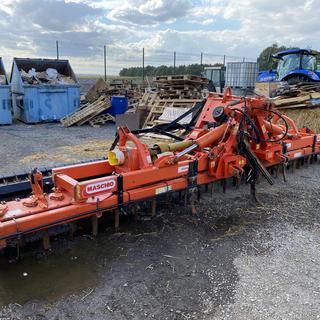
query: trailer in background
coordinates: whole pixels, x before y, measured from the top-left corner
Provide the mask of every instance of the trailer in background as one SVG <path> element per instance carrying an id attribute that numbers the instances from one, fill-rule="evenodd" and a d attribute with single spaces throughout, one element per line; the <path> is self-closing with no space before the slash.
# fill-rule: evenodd
<path id="1" fill-rule="evenodd" d="M 79 108 L 80 104 L 80 86 L 68 60 L 44 59 L 34 59 L 14 58 L 12 66 L 10 82 L 11 82 L 12 97 L 14 117 L 26 123 L 33 123 L 57 121 Z"/>

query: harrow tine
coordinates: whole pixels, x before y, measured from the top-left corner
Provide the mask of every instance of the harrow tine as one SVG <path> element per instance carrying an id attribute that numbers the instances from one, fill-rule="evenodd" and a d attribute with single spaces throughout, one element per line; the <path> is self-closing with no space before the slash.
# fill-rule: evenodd
<path id="1" fill-rule="evenodd" d="M 279 173 L 279 165 L 276 165 L 274 169 L 274 177 L 277 178 Z"/>
<path id="2" fill-rule="evenodd" d="M 25 237 L 22 235 L 17 238 L 16 247 L 16 255 L 17 259 L 20 259 L 20 249 L 24 247 L 25 247 L 26 243 L 25 242 Z"/>
<path id="3" fill-rule="evenodd" d="M 272 166 L 268 168 L 270 170 L 268 170 L 271 176 L 274 176 L 274 167 Z"/>
<path id="4" fill-rule="evenodd" d="M 151 215 L 153 218 L 156 214 L 157 203 L 157 199 L 155 198 L 152 199 L 151 210 Z"/>
<path id="5" fill-rule="evenodd" d="M 50 238 L 49 234 L 48 229 L 44 229 L 46 230 L 43 230 L 42 234 L 43 242 L 43 247 L 45 251 L 47 251 L 51 250 L 51 245 Z"/>
<path id="6" fill-rule="evenodd" d="M 285 163 L 283 163 L 282 166 L 282 173 L 284 182 L 287 182 L 286 173 L 287 168 L 287 164 Z"/>
<path id="7" fill-rule="evenodd" d="M 17 241 L 16 246 L 16 259 L 19 260 L 20 258 L 20 248 L 19 241 Z"/>
<path id="8" fill-rule="evenodd" d="M 221 185 L 222 187 L 223 193 L 226 193 L 226 179 L 222 179 L 221 181 Z"/>
<path id="9" fill-rule="evenodd" d="M 216 190 L 215 186 L 217 185 L 213 182 L 212 184 L 211 182 L 211 196 L 214 197 Z"/>
<path id="10" fill-rule="evenodd" d="M 69 225 L 70 229 L 69 230 L 69 237 L 72 241 L 74 237 L 74 234 L 77 230 L 77 224 L 74 220 L 73 222 L 70 222 Z"/>
<path id="11" fill-rule="evenodd" d="M 293 160 L 291 162 L 291 172 L 294 173 L 295 171 L 296 166 L 296 162 L 297 161 Z"/>
<path id="12" fill-rule="evenodd" d="M 92 231 L 93 237 L 96 237 L 98 234 L 98 219 L 96 215 L 94 215 L 91 217 Z"/>
<path id="13" fill-rule="evenodd" d="M 193 190 L 193 192 L 191 192 L 190 198 L 190 202 L 191 212 L 193 215 L 197 214 L 197 210 L 195 205 L 196 199 L 196 194 Z"/>
<path id="14" fill-rule="evenodd" d="M 308 155 L 307 157 L 306 155 L 305 161 L 304 161 L 306 165 L 306 168 L 308 168 L 310 164 L 310 155 Z"/>
<path id="15" fill-rule="evenodd" d="M 250 191 L 251 199 L 255 202 L 260 205 L 262 205 L 262 204 L 257 197 L 256 190 L 256 186 L 255 182 L 251 182 L 250 185 Z"/>
<path id="16" fill-rule="evenodd" d="M 172 197 L 172 193 L 167 193 L 166 196 L 166 201 L 169 208 L 171 208 L 172 202 L 173 204 Z"/>
<path id="17" fill-rule="evenodd" d="M 134 215 L 134 219 L 136 223 L 139 219 L 138 208 L 138 207 L 136 203 L 135 203 L 132 208 L 132 211 Z"/>
<path id="18" fill-rule="evenodd" d="M 115 231 L 118 232 L 119 230 L 119 219 L 120 213 L 119 209 L 117 209 L 114 211 L 115 217 Z"/>
<path id="19" fill-rule="evenodd" d="M 184 207 L 187 208 L 188 204 L 188 190 L 185 190 L 184 199 Z"/>

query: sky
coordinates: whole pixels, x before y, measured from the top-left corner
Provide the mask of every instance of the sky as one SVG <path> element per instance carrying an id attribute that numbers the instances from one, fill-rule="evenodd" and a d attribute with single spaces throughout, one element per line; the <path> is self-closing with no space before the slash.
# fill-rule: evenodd
<path id="1" fill-rule="evenodd" d="M 176 51 L 177 65 L 200 62 L 200 53 L 203 52 L 203 63 L 221 62 L 222 56 L 226 54 L 228 61 L 236 61 L 242 57 L 254 60 L 264 48 L 275 43 L 288 46 L 309 47 L 319 50 L 318 41 L 320 34 L 320 20 L 318 16 L 320 9 L 320 0 L 317 0 L 161 0 L 0 0 L 0 55 L 4 60 L 7 71 L 10 71 L 13 57 L 33 58 L 54 58 L 56 54 L 56 40 L 59 40 L 60 59 L 69 59 L 75 72 L 85 74 L 103 74 L 103 46 L 107 45 L 107 74 L 117 74 L 122 67 L 141 66 L 142 48 L 145 48 L 145 64 L 158 65 L 162 64 L 173 65 L 173 52 Z"/>

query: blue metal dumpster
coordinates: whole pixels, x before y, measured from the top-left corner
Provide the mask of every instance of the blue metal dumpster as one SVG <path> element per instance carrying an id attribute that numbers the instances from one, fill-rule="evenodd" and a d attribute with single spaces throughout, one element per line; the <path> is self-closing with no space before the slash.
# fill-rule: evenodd
<path id="1" fill-rule="evenodd" d="M 12 98 L 14 117 L 24 122 L 29 123 L 47 122 L 56 121 L 78 109 L 80 105 L 80 86 L 68 60 L 44 59 L 30 59 L 14 58 L 12 66 L 11 79 Z M 49 69 L 55 69 L 58 74 L 70 80 L 71 83 L 66 83 L 63 81 L 56 81 L 53 85 L 51 82 L 43 83 L 29 83 L 22 77 L 22 73 L 27 74 L 29 70 L 33 70 L 39 73 L 45 73 Z"/>
<path id="2" fill-rule="evenodd" d="M 7 124 L 11 124 L 12 122 L 12 108 L 10 91 L 10 87 L 7 76 L 5 70 L 2 58 L 0 58 L 0 125 Z"/>

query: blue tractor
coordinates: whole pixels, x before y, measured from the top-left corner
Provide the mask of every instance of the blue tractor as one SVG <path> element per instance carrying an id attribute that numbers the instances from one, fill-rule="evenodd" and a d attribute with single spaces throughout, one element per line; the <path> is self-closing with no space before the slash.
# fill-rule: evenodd
<path id="1" fill-rule="evenodd" d="M 320 81 L 320 69 L 318 69 L 317 61 L 317 57 L 320 53 L 318 51 L 307 49 L 292 49 L 288 50 L 282 51 L 270 56 L 278 62 L 276 71 L 271 70 L 269 71 L 261 71 L 258 76 L 257 81 L 262 82 L 282 81 L 286 81 L 290 84 L 294 84 L 306 82 L 315 82 Z"/>

